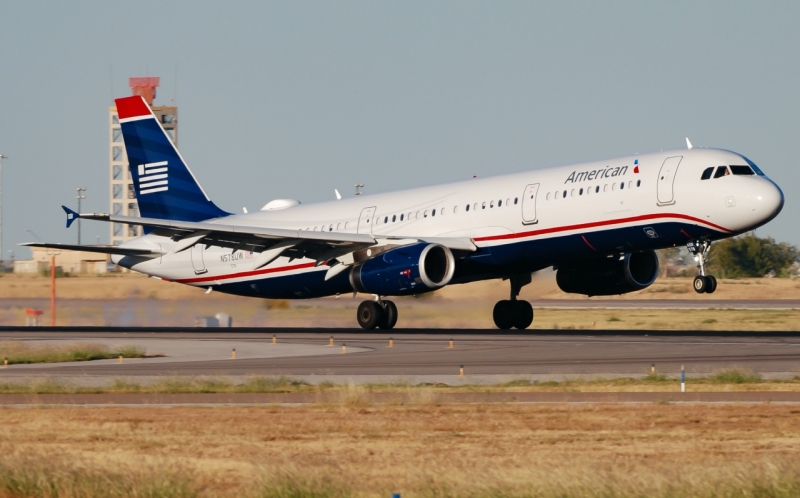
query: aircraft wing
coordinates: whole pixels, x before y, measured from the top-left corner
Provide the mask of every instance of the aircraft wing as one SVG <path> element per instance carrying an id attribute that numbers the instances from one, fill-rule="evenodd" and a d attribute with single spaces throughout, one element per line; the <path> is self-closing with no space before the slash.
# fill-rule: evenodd
<path id="1" fill-rule="evenodd" d="M 264 266 L 280 256 L 284 256 L 296 259 L 305 258 L 316 259 L 318 266 L 342 256 L 380 243 L 373 235 L 336 232 L 310 231 L 201 222 L 193 222 L 154 218 L 120 216 L 98 213 L 80 214 L 62 205 L 67 215 L 67 228 L 78 218 L 151 227 L 154 234 L 170 238 L 177 243 L 172 251 L 177 253 L 186 250 L 199 243 L 239 250 L 246 250 L 260 253 L 257 267 Z M 473 251 L 477 249 L 469 238 L 430 237 L 417 239 L 441 244 L 455 250 Z M 408 241 L 409 237 L 392 237 L 385 240 L 401 240 Z"/>
<path id="2" fill-rule="evenodd" d="M 77 245 L 62 244 L 54 243 L 36 243 L 31 242 L 19 244 L 20 246 L 45 248 L 61 250 L 79 251 L 126 256 L 151 257 L 160 257 L 162 253 L 155 251 L 144 249 L 124 248 L 116 246 Z"/>

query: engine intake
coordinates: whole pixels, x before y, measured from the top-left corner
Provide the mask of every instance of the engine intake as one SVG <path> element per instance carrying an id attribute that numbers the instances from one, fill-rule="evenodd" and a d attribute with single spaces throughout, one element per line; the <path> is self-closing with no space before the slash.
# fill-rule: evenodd
<path id="1" fill-rule="evenodd" d="M 442 245 L 423 242 L 388 250 L 372 258 L 354 266 L 350 273 L 350 281 L 353 289 L 359 292 L 382 295 L 404 295 L 417 294 L 437 289 L 448 284 L 452 278 L 455 270 L 455 259 L 450 249 Z"/>
<path id="2" fill-rule="evenodd" d="M 659 271 L 659 264 L 657 255 L 652 251 L 628 253 L 621 258 L 598 260 L 592 260 L 579 263 L 560 266 L 557 272 L 556 278 L 558 286 L 565 292 L 594 296 L 623 294 L 643 289 L 651 285 L 657 278 Z"/>

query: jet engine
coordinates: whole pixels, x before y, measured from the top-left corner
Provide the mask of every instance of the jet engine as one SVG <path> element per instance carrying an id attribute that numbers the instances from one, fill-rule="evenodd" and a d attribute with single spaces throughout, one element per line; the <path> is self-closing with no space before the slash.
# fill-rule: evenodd
<path id="1" fill-rule="evenodd" d="M 390 249 L 354 266 L 350 273 L 350 281 L 354 290 L 365 293 L 384 295 L 406 295 L 417 294 L 437 289 L 448 284 L 452 278 L 455 270 L 455 259 L 451 251 L 447 247 L 437 244 L 421 242 L 416 244 Z"/>
<path id="2" fill-rule="evenodd" d="M 589 296 L 622 294 L 643 289 L 651 285 L 657 278 L 659 271 L 659 264 L 657 256 L 653 250 L 625 254 L 620 258 L 596 259 L 559 266 L 556 277 L 558 286 L 565 292 L 588 295 Z"/>

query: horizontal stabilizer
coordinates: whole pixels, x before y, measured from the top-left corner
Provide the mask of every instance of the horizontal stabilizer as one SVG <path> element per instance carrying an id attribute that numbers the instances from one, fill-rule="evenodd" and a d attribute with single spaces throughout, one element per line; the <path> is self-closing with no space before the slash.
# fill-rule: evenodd
<path id="1" fill-rule="evenodd" d="M 62 204 L 62 209 L 66 212 L 67 216 L 66 224 L 66 228 L 70 228 L 71 224 L 77 219 L 81 216 L 78 213 L 71 209 L 63 205 Z"/>
<path id="2" fill-rule="evenodd" d="M 163 253 L 146 249 L 142 249 L 126 248 L 115 246 L 71 245 L 67 244 L 47 243 L 29 242 L 31 243 L 21 243 L 20 246 L 45 248 L 52 249 L 72 251 L 79 251 L 126 256 L 151 257 L 159 257 Z"/>

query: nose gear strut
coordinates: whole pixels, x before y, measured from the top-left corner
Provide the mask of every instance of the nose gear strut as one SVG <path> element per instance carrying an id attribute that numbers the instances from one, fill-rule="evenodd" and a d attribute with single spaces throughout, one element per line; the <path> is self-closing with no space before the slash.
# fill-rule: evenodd
<path id="1" fill-rule="evenodd" d="M 705 265 L 707 262 L 708 253 L 710 252 L 711 242 L 707 239 L 693 240 L 687 244 L 687 248 L 694 257 L 701 275 L 696 276 L 693 282 L 693 288 L 698 293 L 712 293 L 716 290 L 717 284 L 716 278 L 712 275 L 706 275 Z"/>

